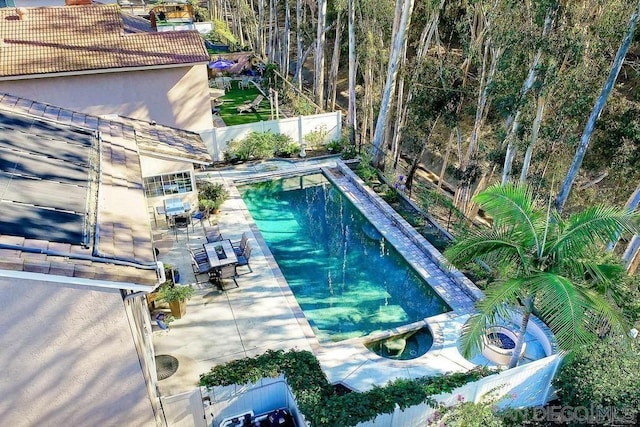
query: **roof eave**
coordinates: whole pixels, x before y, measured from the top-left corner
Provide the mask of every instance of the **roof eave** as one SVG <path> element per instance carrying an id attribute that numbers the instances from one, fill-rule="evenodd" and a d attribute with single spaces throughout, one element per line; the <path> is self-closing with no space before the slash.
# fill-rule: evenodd
<path id="1" fill-rule="evenodd" d="M 198 158 L 200 159 L 179 156 L 161 152 L 154 151 L 142 148 L 139 149 L 140 154 L 148 156 L 159 157 L 169 160 L 173 160 L 202 165 L 208 165 L 214 161 L 211 159 L 206 159 Z"/>
<path id="2" fill-rule="evenodd" d="M 0 76 L 0 81 L 28 80 L 33 79 L 48 78 L 72 76 L 85 75 L 99 74 L 116 73 L 134 71 L 142 71 L 171 68 L 192 67 L 198 65 L 208 64 L 209 60 L 204 60 L 202 61 L 176 64 L 150 65 L 146 66 L 110 68 L 102 69 L 92 69 L 75 71 L 32 74 L 22 75 Z"/>

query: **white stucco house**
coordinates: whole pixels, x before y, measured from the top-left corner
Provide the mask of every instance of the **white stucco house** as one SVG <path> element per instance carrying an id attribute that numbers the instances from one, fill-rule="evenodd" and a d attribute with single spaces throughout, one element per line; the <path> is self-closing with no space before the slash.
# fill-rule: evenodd
<path id="1" fill-rule="evenodd" d="M 4 367 L 0 381 L 0 419 L 3 425 L 20 426 L 47 425 L 164 425 L 157 388 L 157 377 L 150 319 L 145 296 L 165 280 L 162 265 L 157 262 L 154 251 L 142 173 L 143 156 L 174 162 L 207 150 L 191 133 L 155 126 L 132 119 L 112 120 L 0 93 L 0 179 L 4 191 L 0 195 L 0 298 L 4 312 L 0 319 L 0 366 Z"/>
<path id="2" fill-rule="evenodd" d="M 102 5 L 94 4 L 73 6 L 0 8 L 0 40 L 2 47 L 0 58 L 0 92 L 38 101 L 96 116 L 115 114 L 195 132 L 213 129 L 207 73 L 208 54 L 201 36 L 195 31 L 155 32 L 150 25 L 145 29 L 142 20 L 123 13 L 117 4 Z"/>

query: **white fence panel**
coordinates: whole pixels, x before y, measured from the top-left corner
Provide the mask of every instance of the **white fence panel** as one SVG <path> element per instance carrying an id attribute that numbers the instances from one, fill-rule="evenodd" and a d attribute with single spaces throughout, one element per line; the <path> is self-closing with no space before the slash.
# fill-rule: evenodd
<path id="1" fill-rule="evenodd" d="M 193 389 L 195 390 L 171 396 L 161 397 L 165 417 L 169 426 L 174 427 L 202 427 L 206 426 L 205 416 L 200 389 Z"/>
<path id="2" fill-rule="evenodd" d="M 288 408 L 295 420 L 301 425 L 302 417 L 297 408 L 295 400 L 283 376 L 275 378 L 264 378 L 254 384 L 219 386 L 213 387 L 208 393 L 202 392 L 209 395 L 210 405 L 205 412 L 212 427 L 218 427 L 223 420 L 251 411 L 256 415 L 266 413 L 279 408 Z"/>
<path id="3" fill-rule="evenodd" d="M 295 141 L 301 144 L 304 142 L 304 137 L 311 132 L 324 129 L 327 133 L 324 143 L 340 138 L 342 122 L 342 116 L 339 111 L 315 115 L 294 117 L 277 120 L 264 121 L 248 124 L 216 128 L 205 130 L 199 132 L 209 151 L 215 161 L 223 160 L 223 154 L 229 141 L 243 138 L 252 132 L 265 132 L 269 131 L 288 135 Z"/>
<path id="4" fill-rule="evenodd" d="M 433 396 L 436 401 L 446 406 L 453 406 L 461 402 L 481 402 L 489 399 L 496 400 L 499 408 L 513 407 L 511 408 L 528 407 L 542 405 L 547 402 L 552 380 L 561 358 L 556 354 L 543 359 L 486 377 L 458 388 L 449 393 L 445 393 Z M 422 403 L 402 411 L 398 409 L 392 414 L 382 414 L 372 421 L 365 423 L 361 423 L 356 427 L 408 427 L 421 426 L 438 410 Z"/>

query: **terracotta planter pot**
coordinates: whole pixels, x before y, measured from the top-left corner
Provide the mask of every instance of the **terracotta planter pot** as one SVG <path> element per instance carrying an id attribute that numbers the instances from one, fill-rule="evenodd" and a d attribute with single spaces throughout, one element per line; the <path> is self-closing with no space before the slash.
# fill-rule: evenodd
<path id="1" fill-rule="evenodd" d="M 177 319 L 179 319 L 186 314 L 186 308 L 187 306 L 186 301 L 182 300 L 183 301 L 173 301 L 169 302 L 169 306 L 171 311 L 172 316 Z"/>

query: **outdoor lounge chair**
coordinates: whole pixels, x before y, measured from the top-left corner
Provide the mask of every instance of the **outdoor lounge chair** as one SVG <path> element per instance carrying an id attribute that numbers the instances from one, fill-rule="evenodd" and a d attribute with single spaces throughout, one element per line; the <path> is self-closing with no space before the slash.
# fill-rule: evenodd
<path id="1" fill-rule="evenodd" d="M 237 107 L 237 112 L 239 113 L 255 111 L 264 98 L 264 96 L 262 95 L 258 95 L 255 99 L 255 100 L 248 104 L 244 104 Z"/>

